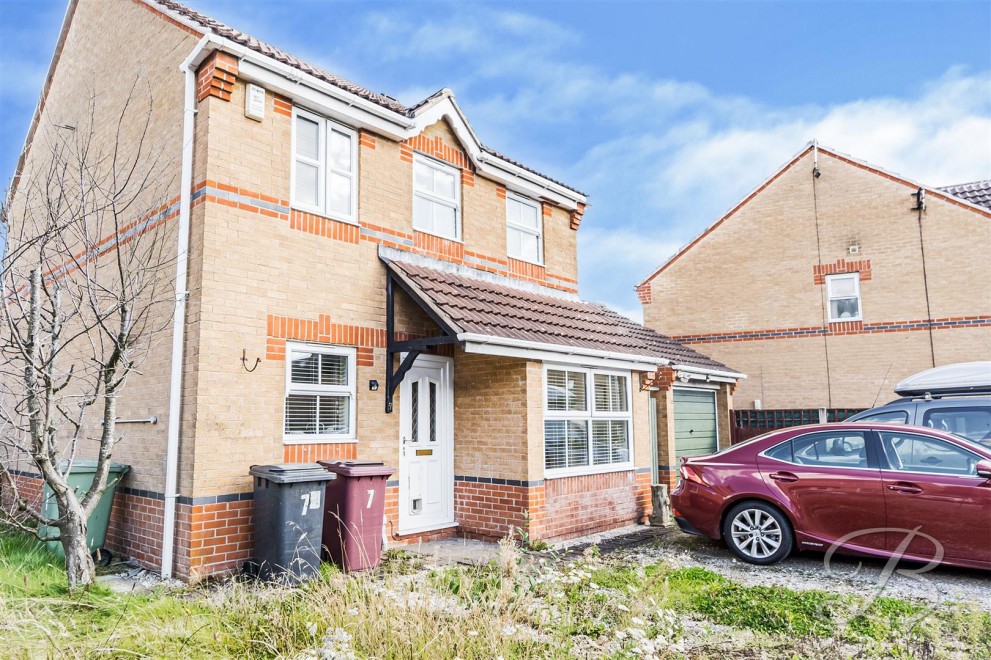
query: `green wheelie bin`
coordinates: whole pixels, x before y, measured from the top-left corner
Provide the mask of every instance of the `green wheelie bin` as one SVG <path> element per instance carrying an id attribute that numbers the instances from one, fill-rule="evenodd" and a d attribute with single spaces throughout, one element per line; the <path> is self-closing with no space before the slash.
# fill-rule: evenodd
<path id="1" fill-rule="evenodd" d="M 113 556 L 104 546 L 106 539 L 113 500 L 117 485 L 130 470 L 130 466 L 114 463 L 110 464 L 107 480 L 107 487 L 87 520 L 87 545 L 98 564 L 103 565 L 109 564 Z M 87 460 L 77 460 L 72 463 L 72 467 L 67 479 L 69 485 L 80 499 L 86 493 L 92 484 L 97 466 L 97 461 Z M 50 487 L 46 484 L 43 493 L 42 513 L 46 518 L 54 519 L 59 517 L 57 502 Z M 65 554 L 60 540 L 51 540 L 46 542 L 48 549 L 59 554 Z M 42 525 L 38 530 L 45 536 L 58 536 L 58 529 Z M 63 473 L 67 468 L 69 462 L 65 461 L 61 466 Z"/>

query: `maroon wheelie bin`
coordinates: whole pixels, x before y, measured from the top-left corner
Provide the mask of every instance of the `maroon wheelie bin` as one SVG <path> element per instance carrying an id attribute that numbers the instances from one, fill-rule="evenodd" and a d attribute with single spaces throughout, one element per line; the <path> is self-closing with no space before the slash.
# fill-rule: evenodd
<path id="1" fill-rule="evenodd" d="M 386 480 L 394 473 L 394 469 L 380 462 L 368 461 L 318 461 L 321 466 L 338 476 L 327 484 L 325 503 L 325 514 L 322 538 L 328 557 L 348 572 L 368 569 L 377 566 L 381 558 Z"/>

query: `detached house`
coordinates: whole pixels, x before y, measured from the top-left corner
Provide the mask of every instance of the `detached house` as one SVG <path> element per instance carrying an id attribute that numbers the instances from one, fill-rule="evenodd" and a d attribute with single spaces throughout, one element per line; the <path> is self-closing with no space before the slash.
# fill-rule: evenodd
<path id="1" fill-rule="evenodd" d="M 448 89 L 409 107 L 340 78 L 170 0 L 72 0 L 17 177 L 32 177 L 32 148 L 53 125 L 71 124 L 86 84 L 101 89 L 95 112 L 110 112 L 137 78 L 155 97 L 147 141 L 172 162 L 175 185 L 166 214 L 178 227 L 177 316 L 174 341 L 157 344 L 120 404 L 120 418 L 158 418 L 158 424 L 131 427 L 113 458 L 134 467 L 119 491 L 110 534 L 112 547 L 146 565 L 190 580 L 237 568 L 252 553 L 252 465 L 337 459 L 378 459 L 398 469 L 387 487 L 385 540 L 398 544 L 450 534 L 495 540 L 526 526 L 532 538 L 561 539 L 641 521 L 650 511 L 650 483 L 673 479 L 674 382 L 704 395 L 698 429 L 706 448 L 727 442 L 732 389 L 742 374 L 577 295 L 576 238 L 586 206 L 585 194 L 483 146 Z M 20 479 L 31 482 L 30 467 L 22 464 Z"/>
<path id="2" fill-rule="evenodd" d="M 987 359 L 991 352 L 991 181 L 940 188 L 925 186 L 817 144 L 810 144 L 695 239 L 660 266 L 637 286 L 647 325 L 748 373 L 734 399 L 740 409 L 864 409 L 891 399 L 894 384 L 913 373 L 944 364 Z"/>

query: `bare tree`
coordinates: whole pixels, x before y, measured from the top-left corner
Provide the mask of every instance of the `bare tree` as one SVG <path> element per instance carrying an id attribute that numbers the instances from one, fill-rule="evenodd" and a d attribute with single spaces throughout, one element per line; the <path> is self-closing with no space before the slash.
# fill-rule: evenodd
<path id="1" fill-rule="evenodd" d="M 51 125 L 32 147 L 32 169 L 24 174 L 16 193 L 1 209 L 9 228 L 7 253 L 0 267 L 0 485 L 5 493 L 0 519 L 45 540 L 59 539 L 65 553 L 69 589 L 92 584 L 96 570 L 86 542 L 87 521 L 105 490 L 114 447 L 121 439 L 116 431 L 117 408 L 130 374 L 137 371 L 151 344 L 169 327 L 174 303 L 174 241 L 165 191 L 174 189 L 162 156 L 149 146 L 152 100 L 138 110 L 134 87 L 121 109 L 97 111 L 97 97 L 92 97 L 84 120 L 75 126 Z M 57 503 L 58 517 L 45 516 L 37 500 L 21 493 L 17 471 L 25 467 L 40 475 Z M 74 492 L 67 481 L 75 459 L 96 458 L 95 478 L 87 492 Z M 39 532 L 44 525 L 58 534 Z"/>

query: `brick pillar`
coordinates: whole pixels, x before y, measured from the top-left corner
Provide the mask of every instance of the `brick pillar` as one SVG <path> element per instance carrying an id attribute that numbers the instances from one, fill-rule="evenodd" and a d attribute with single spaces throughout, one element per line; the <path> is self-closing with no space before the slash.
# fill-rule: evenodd
<path id="1" fill-rule="evenodd" d="M 224 101 L 230 101 L 238 71 L 238 62 L 236 58 L 220 51 L 214 51 L 201 65 L 197 75 L 197 100 L 202 101 L 208 97 L 214 97 Z"/>

